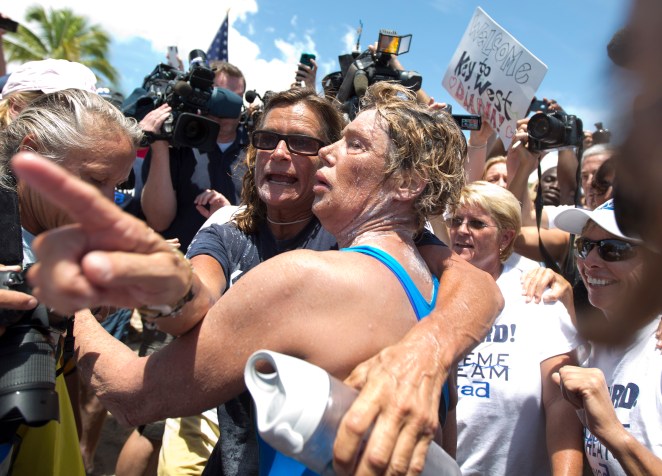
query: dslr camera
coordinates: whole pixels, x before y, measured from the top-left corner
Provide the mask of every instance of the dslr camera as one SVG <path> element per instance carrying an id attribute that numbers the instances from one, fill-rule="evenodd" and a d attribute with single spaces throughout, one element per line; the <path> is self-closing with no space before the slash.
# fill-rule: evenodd
<path id="1" fill-rule="evenodd" d="M 339 87 L 336 98 L 343 106 L 344 110 L 348 113 L 350 120 L 354 118 L 358 110 L 359 99 L 363 96 L 370 85 L 380 81 L 395 81 L 417 92 L 422 86 L 422 76 L 414 71 L 405 71 L 397 70 L 389 66 L 390 59 L 394 55 L 401 55 L 409 51 L 412 35 L 399 36 L 395 31 L 382 29 L 379 33 L 378 46 L 374 54 L 367 50 L 357 56 L 351 55 L 344 55 L 339 58 L 342 70 L 342 82 Z M 342 66 L 350 63 L 347 68 L 342 68 Z"/>
<path id="2" fill-rule="evenodd" d="M 530 117 L 528 124 L 528 146 L 529 150 L 534 151 L 557 150 L 572 147 L 578 147 L 582 145 L 583 141 L 583 127 L 581 119 L 561 111 L 556 111 L 551 113 L 537 113 Z"/>
<path id="3" fill-rule="evenodd" d="M 56 368 L 56 346 L 51 340 L 51 328 L 46 308 L 41 304 L 32 310 L 24 311 L 0 309 L 0 325 L 7 326 L 5 332 L 0 338 L 0 442 L 7 442 L 21 423 L 30 426 L 41 426 L 52 420 L 59 420 L 58 396 L 55 390 Z M 20 272 L 0 272 L 0 289 L 18 291 L 31 295 L 31 289 L 25 279 L 25 270 Z"/>
<path id="4" fill-rule="evenodd" d="M 210 114 L 220 118 L 239 118 L 243 104 L 242 97 L 226 89 L 214 87 L 214 71 L 208 66 L 205 53 L 200 50 L 192 50 L 189 55 L 189 72 L 183 72 L 167 64 L 159 64 L 150 75 L 145 78 L 142 88 L 137 88 L 124 103 L 122 109 L 125 115 L 141 120 L 150 111 L 166 103 L 172 107 L 172 114 L 163 125 L 159 134 L 145 133 L 146 145 L 157 140 L 168 140 L 174 147 L 190 147 L 205 151 L 210 151 L 216 148 L 219 125 L 212 120 L 203 116 Z"/>

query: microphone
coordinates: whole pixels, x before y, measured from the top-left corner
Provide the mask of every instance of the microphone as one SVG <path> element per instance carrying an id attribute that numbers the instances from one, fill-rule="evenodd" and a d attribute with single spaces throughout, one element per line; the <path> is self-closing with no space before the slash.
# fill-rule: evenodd
<path id="1" fill-rule="evenodd" d="M 258 93 L 254 90 L 249 90 L 245 92 L 245 98 L 248 103 L 251 104 L 255 101 L 256 97 L 262 99 Z"/>
<path id="2" fill-rule="evenodd" d="M 357 70 L 354 76 L 353 81 L 353 85 L 355 92 L 358 97 L 362 97 L 365 93 L 369 85 L 369 81 L 366 72 L 362 70 Z"/>
<path id="3" fill-rule="evenodd" d="M 189 83 L 185 81 L 178 81 L 174 86 L 173 88 L 174 92 L 180 96 L 185 98 L 191 95 L 193 91 L 193 89 Z"/>

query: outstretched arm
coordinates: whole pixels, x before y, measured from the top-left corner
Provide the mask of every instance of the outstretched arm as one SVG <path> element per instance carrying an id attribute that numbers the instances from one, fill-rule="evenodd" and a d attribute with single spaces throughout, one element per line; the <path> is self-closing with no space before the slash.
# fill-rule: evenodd
<path id="1" fill-rule="evenodd" d="M 32 188 L 40 191 L 46 200 L 66 210 L 75 224 L 52 230 L 35 238 L 34 247 L 40 251 L 40 259 L 29 271 L 34 296 L 63 315 L 70 315 L 78 310 L 106 305 L 119 307 L 136 308 L 146 305 L 173 305 L 192 288 L 194 298 L 185 305 L 182 311 L 200 306 L 208 309 L 215 299 L 206 294 L 198 277 L 193 273 L 187 260 L 167 242 L 140 220 L 126 213 L 102 196 L 95 188 L 72 177 L 60 167 L 32 152 L 21 152 L 11 161 L 16 174 Z"/>
<path id="2" fill-rule="evenodd" d="M 380 474 L 388 470 L 400 475 L 410 471 L 415 475 L 422 470 L 427 449 L 438 425 L 438 409 L 442 386 L 455 363 L 484 337 L 503 305 L 503 300 L 494 280 L 487 274 L 471 265 L 444 246 L 427 246 L 418 249 L 433 273 L 440 277 L 440 288 L 436 306 L 432 313 L 412 328 L 400 342 L 387 348 L 357 368 L 346 381 L 350 384 L 363 390 L 342 421 L 334 447 L 334 467 L 342 474 Z M 355 465 L 361 441 L 372 428 L 372 433 L 360 461 Z"/>

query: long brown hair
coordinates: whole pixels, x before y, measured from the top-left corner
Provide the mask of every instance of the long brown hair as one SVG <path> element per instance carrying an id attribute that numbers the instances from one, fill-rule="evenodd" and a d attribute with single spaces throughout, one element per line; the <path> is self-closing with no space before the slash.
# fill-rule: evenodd
<path id="1" fill-rule="evenodd" d="M 294 88 L 289 90 L 273 94 L 268 100 L 262 113 L 256 125 L 256 129 L 262 128 L 266 117 L 272 109 L 279 107 L 291 107 L 298 104 L 303 104 L 315 113 L 318 119 L 322 135 L 321 139 L 327 145 L 340 139 L 342 130 L 346 124 L 341 112 L 329 101 L 321 97 L 313 90 L 306 88 Z M 266 204 L 260 199 L 255 181 L 255 167 L 257 151 L 253 146 L 249 145 L 246 156 L 247 171 L 244 176 L 242 185 L 241 204 L 246 207 L 236 215 L 234 219 L 239 229 L 246 234 L 254 233 L 261 222 L 266 219 Z"/>

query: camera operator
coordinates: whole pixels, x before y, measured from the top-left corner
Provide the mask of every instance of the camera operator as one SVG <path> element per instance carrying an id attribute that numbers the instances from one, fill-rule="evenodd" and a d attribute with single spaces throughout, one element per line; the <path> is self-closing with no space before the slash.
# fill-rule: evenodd
<path id="1" fill-rule="evenodd" d="M 240 124 L 239 116 L 235 118 L 219 118 L 211 115 L 206 116 L 221 126 L 217 137 L 218 149 L 210 152 L 203 152 L 195 148 L 185 147 L 170 147 L 166 140 L 158 140 L 153 143 L 143 165 L 144 186 L 141 199 L 141 203 L 147 224 L 167 238 L 179 238 L 183 251 L 187 249 L 193 237 L 208 216 L 223 205 L 237 205 L 240 199 L 242 181 L 245 168 L 243 164 L 248 139 Z M 232 64 L 224 62 L 212 62 L 211 66 L 215 71 L 214 86 L 225 88 L 241 96 L 245 93 L 246 83 L 242 72 Z M 149 113 L 140 123 L 146 132 L 158 132 L 170 113 L 170 106 L 166 104 Z"/>

